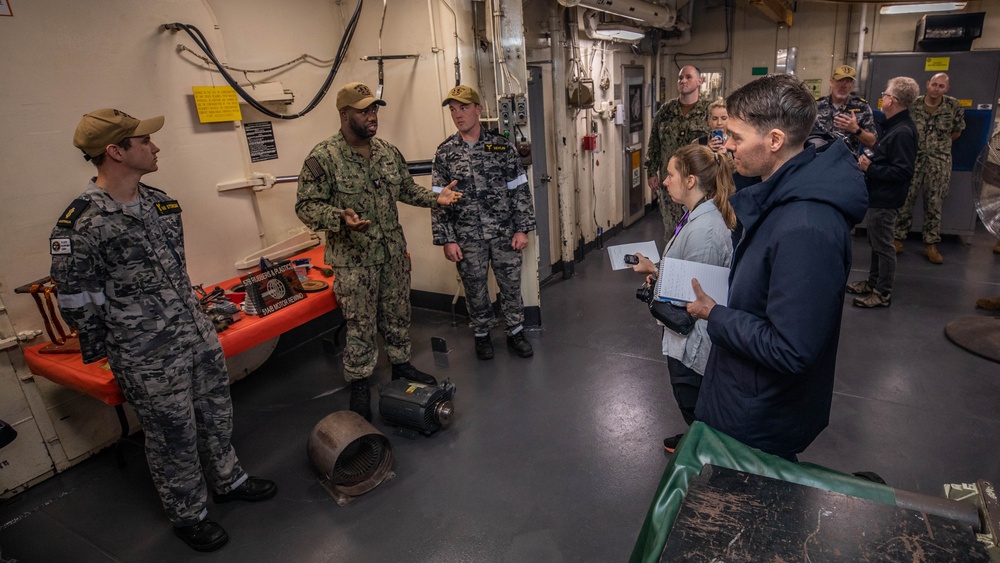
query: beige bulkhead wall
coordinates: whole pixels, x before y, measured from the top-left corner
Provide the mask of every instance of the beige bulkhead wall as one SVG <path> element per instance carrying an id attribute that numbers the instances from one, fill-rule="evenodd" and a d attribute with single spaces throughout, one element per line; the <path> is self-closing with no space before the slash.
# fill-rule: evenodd
<path id="1" fill-rule="evenodd" d="M 143 178 L 179 200 L 184 211 L 189 270 L 195 283 L 208 283 L 237 275 L 234 262 L 302 226 L 294 214 L 295 183 L 284 183 L 254 195 L 247 189 L 218 193 L 216 184 L 245 178 L 252 172 L 297 176 L 310 149 L 340 128 L 334 100 L 340 85 L 357 79 L 377 88 L 378 65 L 359 58 L 378 55 L 381 2 L 366 2 L 350 50 L 325 100 L 311 113 L 297 120 L 272 120 L 241 104 L 244 121 L 272 121 L 279 159 L 250 164 L 240 123 L 199 124 L 190 87 L 225 84 L 221 76 L 188 52 L 178 52 L 179 44 L 201 53 L 186 34 L 159 31 L 158 25 L 175 21 L 193 24 L 202 30 L 223 62 L 250 69 L 271 67 L 305 54 L 332 60 L 346 24 L 356 5 L 354 1 L 296 0 L 277 4 L 260 0 L 177 0 L 134 3 L 121 0 L 99 0 L 85 5 L 67 0 L 54 0 L 43 5 L 27 2 L 14 6 L 13 18 L 0 18 L 0 44 L 16 55 L 0 61 L 5 84 L 0 117 L 6 150 L 0 156 L 5 204 L 0 211 L 0 232 L 6 241 L 0 248 L 0 287 L 17 330 L 39 329 L 42 323 L 30 299 L 11 294 L 12 288 L 49 273 L 48 236 L 56 218 L 83 189 L 95 170 L 71 144 L 73 130 L 83 112 L 110 105 L 140 117 L 165 114 L 167 124 L 152 138 L 159 147 L 159 171 Z M 395 144 L 409 161 L 431 159 L 438 144 L 455 129 L 440 102 L 453 83 L 456 42 L 461 55 L 463 82 L 475 81 L 476 68 L 471 43 L 471 10 L 469 1 L 449 2 L 455 15 L 438 1 L 389 2 L 381 43 L 382 55 L 416 54 L 419 58 L 385 62 L 385 106 L 380 113 L 379 136 Z M 429 210 L 399 206 L 414 265 L 413 289 L 450 294 L 455 291 L 454 266 L 444 260 L 440 247 L 431 246 Z M 324 81 L 330 66 L 304 63 L 272 73 L 247 75 L 252 82 L 278 81 L 295 93 L 294 112 L 304 107 Z M 261 212 L 264 237 L 260 238 L 252 200 L 256 197 Z M 416 180 L 429 188 L 429 175 Z M 245 85 L 247 78 L 237 72 L 236 79 Z"/>

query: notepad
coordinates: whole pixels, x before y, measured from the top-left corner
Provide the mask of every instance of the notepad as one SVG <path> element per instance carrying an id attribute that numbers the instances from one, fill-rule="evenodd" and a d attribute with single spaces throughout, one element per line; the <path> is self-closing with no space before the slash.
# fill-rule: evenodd
<path id="1" fill-rule="evenodd" d="M 633 243 L 611 246 L 607 248 L 611 264 L 613 270 L 620 270 L 632 267 L 624 262 L 624 256 L 627 254 L 633 254 L 640 253 L 655 264 L 659 259 L 659 255 L 655 241 L 647 241 L 645 242 Z"/>
<path id="2" fill-rule="evenodd" d="M 695 300 L 695 295 L 691 282 L 692 278 L 697 279 L 707 295 L 723 306 L 727 305 L 728 297 L 728 290 L 729 268 L 670 258 L 663 258 L 660 264 L 656 286 L 656 295 L 659 300 L 690 302 Z"/>

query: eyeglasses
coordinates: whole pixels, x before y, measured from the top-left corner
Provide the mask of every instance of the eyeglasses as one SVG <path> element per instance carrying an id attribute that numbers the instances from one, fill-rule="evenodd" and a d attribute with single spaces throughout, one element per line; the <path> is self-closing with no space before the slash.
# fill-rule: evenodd
<path id="1" fill-rule="evenodd" d="M 881 97 L 890 97 L 895 99 L 899 99 L 896 96 L 888 92 L 882 92 Z"/>

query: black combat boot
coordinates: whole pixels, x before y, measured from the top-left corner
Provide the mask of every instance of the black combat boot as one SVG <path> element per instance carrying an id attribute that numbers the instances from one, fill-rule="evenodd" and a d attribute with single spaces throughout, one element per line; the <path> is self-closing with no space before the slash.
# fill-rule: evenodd
<path id="1" fill-rule="evenodd" d="M 418 370 L 409 362 L 404 362 L 397 364 L 392 364 L 392 370 L 391 379 L 394 380 L 402 378 L 412 381 L 430 385 L 437 385 L 437 380 L 432 376 Z"/>
<path id="2" fill-rule="evenodd" d="M 490 335 L 482 336 L 475 336 L 475 349 L 476 355 L 479 360 L 488 360 L 494 358 L 494 350 Z"/>
<path id="3" fill-rule="evenodd" d="M 194 550 L 205 552 L 217 550 L 227 543 L 229 539 L 227 532 L 217 523 L 206 518 L 192 526 L 174 527 L 175 534 Z"/>
<path id="4" fill-rule="evenodd" d="M 507 346 L 517 355 L 522 358 L 532 357 L 533 351 L 531 344 L 525 339 L 523 330 L 507 337 Z"/>
<path id="5" fill-rule="evenodd" d="M 277 487 L 275 483 L 269 480 L 255 477 L 248 477 L 239 487 L 227 493 L 213 493 L 213 500 L 217 503 L 222 503 L 234 501 L 239 501 L 256 502 L 266 500 L 274 497 L 277 491 Z"/>
<path id="6" fill-rule="evenodd" d="M 363 378 L 351 381 L 350 385 L 351 391 L 350 398 L 349 409 L 363 417 L 368 422 L 372 422 L 372 413 L 370 403 L 371 403 L 369 386 L 367 378 Z"/>

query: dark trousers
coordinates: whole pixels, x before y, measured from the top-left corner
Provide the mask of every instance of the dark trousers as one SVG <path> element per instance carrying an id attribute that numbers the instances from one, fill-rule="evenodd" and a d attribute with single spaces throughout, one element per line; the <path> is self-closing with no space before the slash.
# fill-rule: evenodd
<path id="1" fill-rule="evenodd" d="M 690 426 L 696 419 L 694 414 L 702 379 L 702 375 L 689 368 L 673 357 L 668 357 L 667 361 L 670 380 L 676 401 L 686 423 Z"/>
<path id="2" fill-rule="evenodd" d="M 883 295 L 891 294 L 896 264 L 896 255 L 893 243 L 893 233 L 898 211 L 897 209 L 879 209 L 873 208 L 868 210 L 866 219 L 868 239 L 872 249 L 871 254 L 871 265 L 868 281 L 869 285 Z"/>

